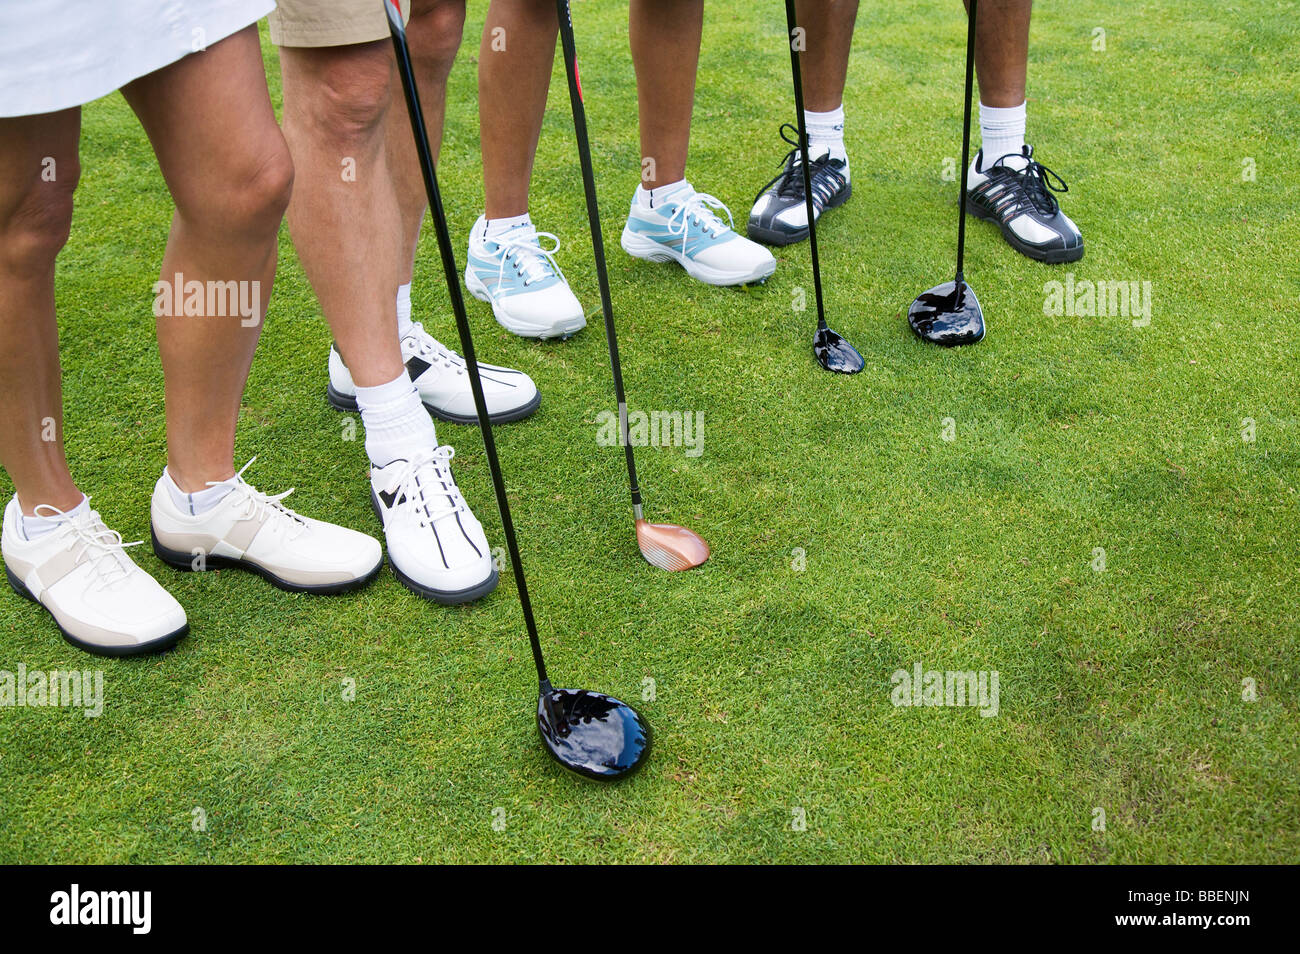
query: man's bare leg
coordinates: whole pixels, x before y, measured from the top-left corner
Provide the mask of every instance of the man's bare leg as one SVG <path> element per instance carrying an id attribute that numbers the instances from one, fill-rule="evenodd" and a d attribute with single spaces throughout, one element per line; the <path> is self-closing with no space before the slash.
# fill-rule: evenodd
<path id="1" fill-rule="evenodd" d="M 413 0 L 407 36 L 433 158 L 437 162 L 443 133 L 447 81 L 462 39 L 465 14 L 465 0 Z M 427 206 L 424 184 L 400 87 L 394 77 L 394 103 L 386 118 L 386 145 L 389 169 L 394 183 L 401 223 L 403 244 L 400 251 L 397 285 L 409 285 L 412 279 L 416 247 Z"/>
<path id="2" fill-rule="evenodd" d="M 976 63 L 981 103 L 996 108 L 1014 107 L 1024 103 L 1026 95 L 1028 50 L 1032 0 L 981 0 L 979 5 L 976 44 Z"/>
<path id="3" fill-rule="evenodd" d="M 979 85 L 981 141 L 986 160 L 992 162 L 1005 155 L 1019 155 L 1025 143 L 1027 67 L 1032 0 L 982 0 L 978 7 L 975 61 Z M 1010 161 L 1023 165 L 1019 159 Z"/>
<path id="4" fill-rule="evenodd" d="M 395 73 L 389 40 L 335 47 L 315 48 L 280 47 L 284 100 L 283 126 L 296 169 L 296 185 L 287 216 L 295 247 L 352 377 L 358 386 L 376 386 L 393 380 L 405 370 L 398 344 L 395 298 L 403 258 L 400 207 L 386 147 L 386 123 L 393 101 Z"/>
<path id="5" fill-rule="evenodd" d="M 844 140 L 845 118 L 843 96 L 859 0 L 796 0 L 796 21 L 804 31 L 804 49 L 800 55 L 800 70 L 803 83 L 804 117 L 810 159 L 814 160 L 812 172 L 815 209 L 819 212 L 842 204 L 851 195 L 849 160 Z M 773 180 L 755 200 L 746 228 L 752 239 L 775 245 L 785 245 L 804 240 L 808 234 L 807 212 L 802 189 L 802 168 L 789 161 L 779 178 Z M 781 136 L 791 142 L 794 138 L 783 130 Z"/>
<path id="6" fill-rule="evenodd" d="M 1036 160 L 1026 155 L 1026 96 L 1028 50 L 1032 0 L 982 0 L 978 7 L 975 65 L 979 80 L 981 149 L 973 164 L 967 202 L 985 218 L 997 221 L 1005 240 L 1025 256 L 1048 263 L 1074 262 L 1083 257 L 1084 245 L 1080 230 L 1062 211 L 1052 192 L 1061 182 L 1043 174 L 1026 172 Z"/>
<path id="7" fill-rule="evenodd" d="M 805 109 L 811 112 L 828 112 L 838 109 L 842 104 L 854 28 L 859 5 L 858 0 L 798 0 L 796 7 L 797 22 L 805 31 L 805 49 L 800 59 Z"/>

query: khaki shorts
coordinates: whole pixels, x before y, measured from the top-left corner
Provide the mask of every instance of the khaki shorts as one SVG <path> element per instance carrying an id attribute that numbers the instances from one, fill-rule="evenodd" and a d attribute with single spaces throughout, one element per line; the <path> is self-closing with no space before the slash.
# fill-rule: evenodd
<path id="1" fill-rule="evenodd" d="M 271 40 L 276 46 L 293 47 L 322 47 L 347 45 L 389 39 L 390 35 L 387 20 L 380 0 L 278 0 L 276 10 L 269 15 L 268 21 Z M 404 23 L 410 20 L 410 1 L 400 2 Z"/>

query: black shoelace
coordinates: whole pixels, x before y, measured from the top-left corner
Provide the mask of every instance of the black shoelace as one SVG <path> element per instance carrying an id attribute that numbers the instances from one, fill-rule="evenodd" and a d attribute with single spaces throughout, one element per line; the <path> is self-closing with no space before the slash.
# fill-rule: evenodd
<path id="1" fill-rule="evenodd" d="M 793 147 L 781 163 L 781 171 L 760 189 L 755 198 L 755 202 L 775 184 L 778 198 L 800 200 L 804 199 L 804 187 L 797 127 L 789 123 L 783 123 L 779 130 L 782 139 Z M 826 155 L 810 160 L 810 176 L 813 186 L 814 202 L 819 210 L 824 207 L 834 193 L 844 186 L 845 176 L 828 166 L 832 160 L 829 151 Z"/>
<path id="2" fill-rule="evenodd" d="M 1025 170 L 1018 172 L 1008 165 L 1000 165 L 1005 158 L 1026 158 L 1020 153 L 1010 153 L 1001 157 L 990 166 L 987 173 L 991 178 L 1009 187 L 1014 195 L 1014 205 L 1009 208 L 999 205 L 999 211 L 1003 214 L 1014 214 L 1032 209 L 1045 216 L 1053 216 L 1059 209 L 1059 204 L 1053 193 L 1068 193 L 1068 186 L 1060 176 L 1048 167 L 1032 159 L 1032 152 Z"/>

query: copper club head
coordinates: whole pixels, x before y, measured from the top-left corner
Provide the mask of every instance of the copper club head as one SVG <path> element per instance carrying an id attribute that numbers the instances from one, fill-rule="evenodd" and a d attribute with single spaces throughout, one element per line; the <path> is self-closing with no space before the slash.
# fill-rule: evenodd
<path id="1" fill-rule="evenodd" d="M 710 555 L 709 545 L 701 537 L 684 527 L 670 524 L 652 524 L 643 519 L 636 519 L 635 524 L 638 545 L 643 556 L 650 564 L 667 571 L 678 571 L 691 569 L 704 563 Z"/>

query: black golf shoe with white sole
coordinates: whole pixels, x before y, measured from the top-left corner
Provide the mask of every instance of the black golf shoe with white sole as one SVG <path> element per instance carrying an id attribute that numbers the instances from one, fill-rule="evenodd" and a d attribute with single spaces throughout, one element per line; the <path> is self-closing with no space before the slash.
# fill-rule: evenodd
<path id="1" fill-rule="evenodd" d="M 422 402 L 434 417 L 452 423 L 474 425 L 478 422 L 467 365 L 462 357 L 433 338 L 419 322 L 414 322 L 400 343 L 407 372 L 419 391 Z M 495 424 L 517 421 L 532 415 L 541 404 L 540 394 L 533 380 L 524 372 L 479 362 L 480 377 L 490 421 Z M 331 345 L 328 361 L 329 382 L 326 393 L 330 404 L 338 410 L 357 411 L 356 386 L 336 346 Z"/>
<path id="2" fill-rule="evenodd" d="M 1080 230 L 1061 210 L 1055 194 L 1068 192 L 1068 186 L 1056 173 L 1033 159 L 1033 146 L 1025 145 L 1022 154 L 1006 154 L 986 166 L 983 151 L 979 152 L 969 172 L 966 199 L 966 210 L 976 217 L 996 222 L 1008 244 L 1030 258 L 1047 263 L 1065 263 L 1080 260 L 1085 252 Z"/>
<path id="3" fill-rule="evenodd" d="M 371 469 L 372 504 L 385 532 L 389 560 L 399 581 L 420 596 L 448 605 L 473 601 L 489 594 L 497 585 L 498 574 L 482 527 L 459 491 L 449 465 L 455 453 L 450 446 L 440 446 L 408 460 L 399 460 Z"/>
<path id="4" fill-rule="evenodd" d="M 786 122 L 780 129 L 782 139 L 793 147 L 782 162 L 782 171 L 761 189 L 754 202 L 747 224 L 747 234 L 752 240 L 778 246 L 789 245 L 806 239 L 809 233 L 801 156 L 797 128 Z M 826 152 L 817 157 L 810 148 L 810 171 L 815 219 L 819 220 L 823 211 L 841 205 L 851 197 L 851 187 L 845 163 Z"/>

